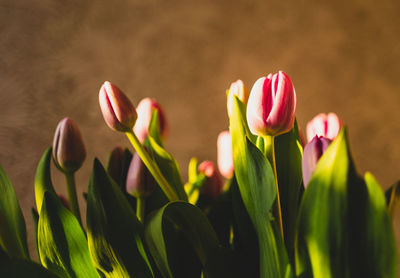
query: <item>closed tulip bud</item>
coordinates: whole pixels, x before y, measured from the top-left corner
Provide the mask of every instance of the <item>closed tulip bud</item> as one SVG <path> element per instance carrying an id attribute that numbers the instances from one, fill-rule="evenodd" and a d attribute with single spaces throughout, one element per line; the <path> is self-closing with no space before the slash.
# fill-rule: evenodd
<path id="1" fill-rule="evenodd" d="M 74 121 L 68 117 L 67 117 L 62 120 L 59 123 L 56 130 L 53 142 L 53 158 L 57 167 L 61 170 L 66 173 L 74 172 L 80 168 L 84 161 L 86 157 L 86 152 L 82 137 L 78 127 Z"/>
<path id="2" fill-rule="evenodd" d="M 329 140 L 334 140 L 340 132 L 342 125 L 340 118 L 334 113 L 324 114 L 325 113 L 320 113 L 311 120 L 307 125 L 307 135 L 308 141 L 311 141 L 316 135 L 325 137 L 331 139 Z"/>
<path id="3" fill-rule="evenodd" d="M 221 174 L 227 179 L 232 178 L 234 170 L 233 161 L 232 147 L 232 143 L 231 136 L 229 131 L 224 131 L 219 134 L 217 142 L 218 160 L 218 167 Z"/>
<path id="4" fill-rule="evenodd" d="M 153 111 L 156 110 L 158 111 L 158 120 L 160 131 L 160 135 L 164 140 L 168 133 L 168 125 L 165 114 L 159 103 L 158 103 L 153 99 L 149 98 L 145 98 L 141 100 L 137 107 L 138 118 L 136 122 L 134 127 L 134 131 L 140 142 L 144 141 L 148 135 L 148 130 L 150 123 Z"/>
<path id="5" fill-rule="evenodd" d="M 120 179 L 122 175 L 123 165 L 124 155 L 124 151 L 122 147 L 118 146 L 111 151 L 109 158 L 107 167 L 107 171 L 111 178 L 118 183 L 119 183 Z"/>
<path id="6" fill-rule="evenodd" d="M 110 82 L 106 81 L 102 86 L 99 92 L 99 101 L 101 110 L 105 121 L 110 128 L 114 130 L 119 131 L 125 132 L 130 131 L 135 123 L 137 116 L 136 110 L 126 95 L 117 87 Z"/>
<path id="7" fill-rule="evenodd" d="M 247 120 L 251 133 L 261 136 L 276 136 L 287 132 L 291 130 L 294 124 L 296 105 L 296 94 L 291 79 L 284 72 L 280 71 L 272 76 L 271 74 L 266 77 L 259 78 L 255 83 L 250 93 L 249 100 L 247 106 Z"/>
<path id="8" fill-rule="evenodd" d="M 155 190 L 156 186 L 156 182 L 155 180 L 137 153 L 135 152 L 131 161 L 127 175 L 126 184 L 126 191 L 131 195 L 137 198 L 147 197 Z"/>
<path id="9" fill-rule="evenodd" d="M 302 161 L 302 169 L 304 186 L 307 187 L 309 181 L 312 175 L 316 168 L 317 163 L 320 158 L 329 146 L 331 142 L 331 140 L 327 138 L 323 137 L 316 136 L 305 146 Z"/>
<path id="10" fill-rule="evenodd" d="M 215 167 L 213 162 L 209 161 L 204 161 L 198 166 L 198 170 L 200 174 L 204 174 L 206 178 L 204 185 L 202 187 L 200 192 L 210 200 L 214 200 L 221 194 L 223 189 L 223 185 L 222 180 L 219 173 Z"/>
<path id="11" fill-rule="evenodd" d="M 234 96 L 237 96 L 239 100 L 240 100 L 244 103 L 247 104 L 249 96 L 248 92 L 246 89 L 242 80 L 236 80 L 238 81 L 232 83 L 228 91 L 227 106 L 227 111 L 230 118 L 233 104 L 233 100 Z"/>

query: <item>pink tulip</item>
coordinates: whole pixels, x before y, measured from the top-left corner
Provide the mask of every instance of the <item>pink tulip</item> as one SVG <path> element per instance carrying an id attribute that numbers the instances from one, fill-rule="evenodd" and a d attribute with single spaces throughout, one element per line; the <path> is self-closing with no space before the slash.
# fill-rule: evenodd
<path id="1" fill-rule="evenodd" d="M 335 113 L 331 113 L 327 114 L 321 113 L 314 117 L 307 125 L 307 135 L 308 141 L 311 141 L 316 135 L 325 137 L 334 140 L 339 133 L 341 129 L 342 123 L 339 117 Z"/>
<path id="2" fill-rule="evenodd" d="M 155 109 L 158 110 L 158 119 L 160 131 L 160 135 L 164 140 L 167 135 L 168 131 L 168 126 L 165 114 L 163 110 L 159 104 L 153 99 L 149 98 L 145 98 L 141 100 L 137 107 L 138 118 L 134 127 L 134 131 L 140 142 L 143 142 L 146 138 L 148 134 L 148 130 L 153 112 Z"/>
<path id="3" fill-rule="evenodd" d="M 198 169 L 199 173 L 203 173 L 206 177 L 206 179 L 205 183 L 201 189 L 201 193 L 209 199 L 211 200 L 215 200 L 222 192 L 223 188 L 223 184 L 219 173 L 215 167 L 213 162 L 209 161 L 203 161 L 198 167 Z"/>
<path id="4" fill-rule="evenodd" d="M 119 146 L 116 146 L 111 152 L 108 160 L 107 171 L 111 178 L 118 183 L 119 183 L 120 179 L 122 175 L 123 168 L 124 152 L 123 148 Z"/>
<path id="5" fill-rule="evenodd" d="M 217 142 L 218 160 L 218 167 L 221 174 L 227 179 L 232 178 L 234 170 L 233 161 L 232 147 L 232 143 L 231 136 L 229 131 L 224 131 L 219 134 Z"/>
<path id="6" fill-rule="evenodd" d="M 84 161 L 86 157 L 86 151 L 80 131 L 77 125 L 73 120 L 67 117 L 62 120 L 59 123 L 56 130 L 53 142 L 53 158 L 55 163 L 58 168 L 64 172 L 74 172 L 80 168 Z"/>
<path id="7" fill-rule="evenodd" d="M 316 135 L 305 147 L 304 149 L 302 161 L 302 166 L 303 178 L 304 186 L 307 187 L 309 181 L 312 175 L 316 168 L 317 163 L 320 158 L 329 146 L 331 142 L 330 138 L 320 137 Z"/>
<path id="8" fill-rule="evenodd" d="M 142 197 L 146 197 L 150 195 L 155 190 L 156 186 L 156 182 L 151 174 L 137 153 L 135 152 L 131 161 L 128 171 L 126 181 L 126 191 L 131 195 L 137 198 Z"/>
<path id="9" fill-rule="evenodd" d="M 136 110 L 128 98 L 118 87 L 107 81 L 102 85 L 102 86 L 99 92 L 99 100 L 102 113 L 105 121 L 110 128 L 114 130 L 119 131 L 125 132 L 130 131 L 135 123 L 137 116 Z"/>
<path id="10" fill-rule="evenodd" d="M 247 106 L 247 120 L 251 133 L 261 136 L 276 136 L 287 132 L 291 130 L 294 124 L 296 105 L 296 94 L 291 79 L 284 72 L 280 71 L 274 75 L 270 74 L 266 77 L 259 78 L 255 83 L 250 94 Z"/>
<path id="11" fill-rule="evenodd" d="M 233 104 L 233 100 L 234 96 L 236 96 L 245 104 L 247 104 L 249 96 L 248 92 L 246 89 L 242 80 L 236 80 L 238 81 L 232 83 L 228 91 L 227 104 L 227 111 L 230 118 Z"/>

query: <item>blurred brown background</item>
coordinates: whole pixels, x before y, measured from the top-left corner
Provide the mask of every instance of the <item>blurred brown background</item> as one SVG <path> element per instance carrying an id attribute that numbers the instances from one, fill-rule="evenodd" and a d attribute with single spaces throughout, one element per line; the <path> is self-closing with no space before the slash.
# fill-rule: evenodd
<path id="1" fill-rule="evenodd" d="M 145 96 L 155 97 L 166 109 L 170 125 L 170 137 L 166 144 L 168 149 L 177 159 L 185 177 L 187 164 L 191 157 L 216 160 L 216 140 L 219 132 L 228 128 L 225 100 L 225 91 L 233 81 L 241 77 L 249 89 L 257 78 L 282 69 L 291 76 L 296 88 L 298 100 L 297 117 L 304 131 L 307 122 L 317 113 L 335 111 L 349 127 L 352 150 L 360 172 L 371 171 L 385 188 L 400 178 L 399 166 L 400 104 L 400 1 L 349 1 L 226 1 L 163 1 L 159 0 L 137 1 L 100 1 L 78 0 L 69 1 L 37 0 L 22 1 L 2 0 L 0 4 L 0 163 L 7 171 L 15 186 L 28 225 L 30 246 L 34 246 L 30 210 L 34 203 L 33 179 L 37 163 L 43 152 L 52 142 L 53 133 L 59 120 L 68 115 L 77 122 L 84 137 L 88 153 L 87 161 L 77 175 L 79 192 L 86 191 L 93 158 L 97 155 L 104 164 L 109 152 L 116 144 L 128 146 L 127 138 L 110 130 L 105 124 L 98 105 L 98 91 L 104 80 L 110 80 L 126 92 L 136 105 Z M 66 193 L 63 177 L 53 170 L 54 184 L 60 192 Z M 396 220 L 396 234 L 400 238 L 400 214 Z"/>

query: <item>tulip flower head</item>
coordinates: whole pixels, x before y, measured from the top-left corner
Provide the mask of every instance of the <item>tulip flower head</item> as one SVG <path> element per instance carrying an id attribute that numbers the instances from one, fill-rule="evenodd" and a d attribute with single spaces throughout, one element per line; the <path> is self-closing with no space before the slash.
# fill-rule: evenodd
<path id="1" fill-rule="evenodd" d="M 234 96 L 237 96 L 239 100 L 240 100 L 245 104 L 247 104 L 249 96 L 249 94 L 244 85 L 243 81 L 242 80 L 238 80 L 234 82 L 233 82 L 230 87 L 228 91 L 227 106 L 227 111 L 230 118 L 233 104 L 233 100 Z"/>
<path id="2" fill-rule="evenodd" d="M 325 113 L 320 113 L 311 120 L 307 125 L 307 135 L 308 141 L 311 141 L 316 135 L 325 137 L 331 139 L 329 140 L 334 140 L 340 132 L 342 125 L 340 118 L 334 113 L 324 114 Z"/>
<path id="3" fill-rule="evenodd" d="M 114 179 L 118 184 L 122 175 L 123 168 L 124 152 L 123 148 L 119 146 L 117 146 L 111 151 L 108 162 L 107 169 L 108 174 Z"/>
<path id="4" fill-rule="evenodd" d="M 118 87 L 107 81 L 102 85 L 102 86 L 99 92 L 99 101 L 102 113 L 105 121 L 110 128 L 114 130 L 119 131 L 125 132 L 130 131 L 135 123 L 137 116 L 136 110 L 128 98 Z"/>
<path id="5" fill-rule="evenodd" d="M 199 173 L 203 173 L 206 177 L 206 179 L 205 183 L 201 189 L 201 193 L 209 199 L 214 200 L 222 193 L 223 187 L 222 178 L 221 180 L 220 174 L 215 167 L 213 162 L 209 161 L 203 161 L 198 167 L 198 169 Z"/>
<path id="6" fill-rule="evenodd" d="M 156 109 L 158 112 L 158 120 L 160 131 L 160 135 L 164 140 L 168 133 L 168 125 L 165 114 L 159 103 L 153 99 L 149 98 L 145 98 L 141 100 L 137 107 L 137 111 L 138 117 L 134 127 L 134 131 L 140 142 L 143 142 L 146 138 L 148 134 L 148 130 L 150 123 L 153 111 Z"/>
<path id="7" fill-rule="evenodd" d="M 229 131 L 224 131 L 219 134 L 217 141 L 218 161 L 218 167 L 221 174 L 227 179 L 232 178 L 234 170 L 233 161 L 232 147 L 232 143 L 231 136 Z"/>
<path id="8" fill-rule="evenodd" d="M 137 198 L 148 197 L 155 190 L 156 186 L 156 182 L 152 175 L 144 164 L 139 155 L 135 152 L 132 159 L 128 170 L 126 182 L 126 191 L 131 195 Z"/>
<path id="9" fill-rule="evenodd" d="M 302 161 L 302 169 L 304 186 L 307 187 L 309 181 L 312 175 L 316 168 L 316 166 L 320 158 L 329 146 L 332 141 L 329 138 L 321 137 L 317 135 L 305 146 Z"/>
<path id="10" fill-rule="evenodd" d="M 259 78 L 254 84 L 250 94 L 247 106 L 247 120 L 251 133 L 261 136 L 276 136 L 287 132 L 291 130 L 294 124 L 296 105 L 296 94 L 291 79 L 284 72 L 280 71 L 274 75 L 270 74 L 266 77 Z"/>
<path id="11" fill-rule="evenodd" d="M 55 135 L 53 141 L 53 158 L 56 165 L 59 169 L 66 173 L 74 172 L 80 168 L 84 161 L 86 157 L 86 150 L 82 138 L 80 131 L 77 125 L 73 120 L 67 117 L 60 121 L 56 129 Z"/>

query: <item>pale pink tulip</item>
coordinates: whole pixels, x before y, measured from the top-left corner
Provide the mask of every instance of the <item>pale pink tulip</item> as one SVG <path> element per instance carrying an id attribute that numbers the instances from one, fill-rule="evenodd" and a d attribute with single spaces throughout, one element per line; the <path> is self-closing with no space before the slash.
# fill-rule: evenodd
<path id="1" fill-rule="evenodd" d="M 142 197 L 148 197 L 155 189 L 157 185 L 155 180 L 137 153 L 135 152 L 133 155 L 127 174 L 126 183 L 126 191 L 131 195 L 137 198 Z"/>
<path id="2" fill-rule="evenodd" d="M 274 75 L 270 74 L 266 77 L 259 78 L 255 83 L 250 94 L 247 106 L 247 120 L 251 133 L 261 136 L 267 136 L 265 135 L 276 136 L 285 133 L 291 130 L 294 124 L 296 105 L 296 94 L 291 79 L 284 72 L 280 71 Z"/>
<path id="3" fill-rule="evenodd" d="M 331 139 L 329 140 L 334 140 L 340 132 L 342 125 L 340 118 L 334 113 L 324 114 L 325 113 L 320 113 L 311 120 L 307 125 L 307 138 L 310 142 L 316 135 L 325 137 Z"/>
<path id="4" fill-rule="evenodd" d="M 218 163 L 218 167 L 221 174 L 227 179 L 232 178 L 234 170 L 233 161 L 232 147 L 232 143 L 231 136 L 229 131 L 224 131 L 219 134 L 217 141 Z"/>
<path id="5" fill-rule="evenodd" d="M 102 85 L 102 86 L 99 92 L 99 97 L 100 107 L 105 121 L 110 128 L 114 130 L 125 132 L 130 131 L 135 123 L 137 116 L 136 110 L 128 98 L 118 87 L 107 81 Z"/>
<path id="6" fill-rule="evenodd" d="M 141 100 L 137 107 L 138 118 L 133 129 L 140 142 L 143 142 L 148 135 L 148 130 L 153 112 L 155 109 L 158 110 L 158 119 L 161 138 L 165 139 L 168 133 L 168 125 L 165 114 L 159 103 L 158 103 L 153 99 L 149 98 L 145 98 Z"/>

